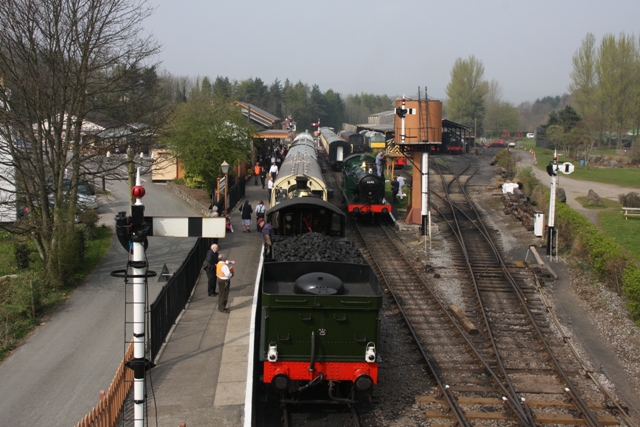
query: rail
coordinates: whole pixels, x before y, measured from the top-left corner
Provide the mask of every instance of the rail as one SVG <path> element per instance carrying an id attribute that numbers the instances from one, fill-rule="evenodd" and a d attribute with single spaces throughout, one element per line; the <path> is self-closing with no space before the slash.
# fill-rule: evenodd
<path id="1" fill-rule="evenodd" d="M 625 221 L 626 219 L 627 221 L 629 216 L 640 216 L 640 208 L 634 207 L 622 207 L 622 211 L 625 217 Z"/>

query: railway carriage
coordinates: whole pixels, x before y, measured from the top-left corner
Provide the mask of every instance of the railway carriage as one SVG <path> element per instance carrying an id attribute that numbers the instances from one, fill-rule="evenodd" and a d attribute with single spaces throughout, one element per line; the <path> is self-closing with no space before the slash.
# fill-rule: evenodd
<path id="1" fill-rule="evenodd" d="M 344 130 L 339 133 L 339 137 L 350 143 L 352 147 L 352 153 L 363 153 L 371 151 L 371 148 L 367 144 L 365 139 L 363 135 L 359 133 Z"/>
<path id="2" fill-rule="evenodd" d="M 287 199 L 302 197 L 315 197 L 326 201 L 328 198 L 328 192 L 317 156 L 316 144 L 311 134 L 305 132 L 298 135 L 293 141 L 281 165 L 271 193 L 270 205 L 273 206 Z"/>
<path id="3" fill-rule="evenodd" d="M 274 227 L 275 236 L 270 256 L 264 262 L 261 278 L 261 308 L 259 352 L 263 383 L 272 385 L 284 397 L 293 397 L 304 401 L 306 390 L 317 389 L 321 386 L 328 388 L 328 398 L 344 403 L 353 401 L 356 391 L 370 391 L 378 381 L 378 348 L 380 337 L 380 312 L 382 304 L 382 295 L 376 275 L 357 249 L 345 237 L 345 214 L 336 207 L 319 199 L 303 198 L 286 200 L 267 211 L 267 219 Z"/>
<path id="4" fill-rule="evenodd" d="M 375 157 L 367 154 L 353 154 L 345 159 L 343 164 L 342 179 L 342 186 L 343 194 L 348 206 L 348 212 L 358 214 L 387 214 L 392 211 L 392 207 L 385 199 L 385 179 L 376 175 L 375 162 Z"/>
<path id="5" fill-rule="evenodd" d="M 330 128 L 324 127 L 320 129 L 320 143 L 327 156 L 330 167 L 335 171 L 342 171 L 342 163 L 345 157 L 349 156 L 352 152 L 352 148 L 351 144 L 338 136 Z"/>

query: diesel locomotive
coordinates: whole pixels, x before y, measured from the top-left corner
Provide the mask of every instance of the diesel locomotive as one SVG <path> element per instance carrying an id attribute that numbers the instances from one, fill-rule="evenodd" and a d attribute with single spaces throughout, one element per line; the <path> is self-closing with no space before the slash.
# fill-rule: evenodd
<path id="1" fill-rule="evenodd" d="M 376 175 L 375 161 L 375 157 L 367 154 L 354 154 L 345 158 L 343 163 L 342 178 L 342 191 L 348 207 L 348 212 L 358 214 L 387 214 L 392 211 L 392 206 L 385 200 L 385 182 L 384 178 Z"/>
<path id="2" fill-rule="evenodd" d="M 320 128 L 320 143 L 327 156 L 330 167 L 335 171 L 341 171 L 344 158 L 348 156 L 352 153 L 352 145 L 347 141 L 337 135 L 334 131 L 327 127 Z"/>
<path id="3" fill-rule="evenodd" d="M 265 257 L 261 277 L 261 312 L 259 330 L 258 358 L 262 369 L 262 382 L 276 389 L 283 399 L 300 401 L 317 400 L 319 390 L 329 400 L 346 403 L 354 401 L 356 392 L 371 392 L 378 379 L 380 327 L 380 312 L 382 305 L 382 295 L 376 275 L 353 244 L 345 238 L 345 214 L 332 204 L 316 198 L 287 199 L 267 211 L 267 221 L 273 226 L 275 235 L 269 256 Z"/>
<path id="4" fill-rule="evenodd" d="M 326 201 L 328 198 L 328 192 L 317 156 L 316 144 L 311 134 L 307 132 L 303 132 L 296 136 L 288 150 L 287 154 L 281 165 L 271 193 L 270 205 L 273 206 L 283 201 L 291 198 L 306 197 L 315 197 Z"/>

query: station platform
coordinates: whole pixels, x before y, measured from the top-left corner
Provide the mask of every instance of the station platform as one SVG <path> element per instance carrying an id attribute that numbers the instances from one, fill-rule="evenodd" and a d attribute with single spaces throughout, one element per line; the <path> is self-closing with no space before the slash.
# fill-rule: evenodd
<path id="1" fill-rule="evenodd" d="M 228 259 L 236 261 L 226 314 L 217 310 L 217 297 L 207 296 L 207 275 L 202 271 L 186 309 L 176 323 L 156 361 L 157 366 L 150 371 L 152 391 L 147 398 L 148 425 L 178 426 L 184 423 L 187 427 L 198 426 L 251 426 L 251 380 L 253 376 L 251 362 L 254 318 L 257 306 L 257 292 L 262 261 L 262 234 L 256 231 L 256 223 L 253 215 L 251 233 L 243 233 L 239 211 L 236 207 L 230 211 L 234 232 L 219 240 L 220 252 L 226 254 Z M 247 183 L 245 199 L 249 200 L 254 210 L 258 200 L 267 201 L 267 190 L 251 181 Z"/>

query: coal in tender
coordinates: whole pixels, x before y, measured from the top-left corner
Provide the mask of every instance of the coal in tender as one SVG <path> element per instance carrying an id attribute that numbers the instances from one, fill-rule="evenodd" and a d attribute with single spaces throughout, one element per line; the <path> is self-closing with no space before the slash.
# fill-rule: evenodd
<path id="1" fill-rule="evenodd" d="M 280 262 L 291 261 L 309 261 L 342 262 L 347 263 L 366 264 L 359 250 L 348 242 L 344 241 L 338 241 L 328 236 L 317 233 L 307 233 L 302 235 L 276 239 L 273 245 L 273 253 L 275 260 Z"/>

